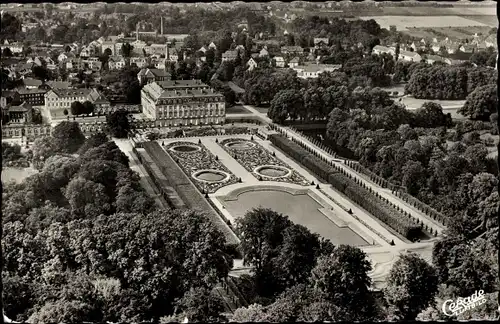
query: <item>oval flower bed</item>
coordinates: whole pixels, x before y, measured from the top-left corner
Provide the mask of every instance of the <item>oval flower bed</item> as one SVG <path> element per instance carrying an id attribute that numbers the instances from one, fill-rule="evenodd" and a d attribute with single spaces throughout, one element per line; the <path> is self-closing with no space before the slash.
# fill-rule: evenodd
<path id="1" fill-rule="evenodd" d="M 232 184 L 237 183 L 238 179 L 219 161 L 216 158 L 203 144 L 196 144 L 188 141 L 171 143 L 165 147 L 165 151 L 172 157 L 188 177 L 190 177 L 193 182 L 201 192 L 213 193 L 225 186 Z M 211 170 L 213 174 L 217 173 L 229 175 L 224 177 L 221 181 L 216 181 L 204 180 L 203 174 L 207 175 Z"/>
<path id="2" fill-rule="evenodd" d="M 219 144 L 222 148 L 232 156 L 249 172 L 258 179 L 265 181 L 271 181 L 286 182 L 306 186 L 310 185 L 308 181 L 298 173 L 285 163 L 274 156 L 266 149 L 257 143 L 258 142 L 239 138 L 230 138 L 221 141 Z M 274 166 L 280 170 L 288 170 L 292 172 L 284 172 L 283 176 L 279 176 L 279 174 L 272 174 L 266 175 L 258 171 L 260 171 L 265 167 L 269 169 Z"/>

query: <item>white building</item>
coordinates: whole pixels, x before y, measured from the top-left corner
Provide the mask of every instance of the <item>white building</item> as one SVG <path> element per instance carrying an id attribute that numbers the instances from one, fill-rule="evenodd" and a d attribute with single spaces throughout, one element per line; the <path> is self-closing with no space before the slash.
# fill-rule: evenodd
<path id="1" fill-rule="evenodd" d="M 317 78 L 319 74 L 320 74 L 324 72 L 332 72 L 341 68 L 342 67 L 341 65 L 321 64 L 309 64 L 305 65 L 297 66 L 293 68 L 297 73 L 297 77 L 305 79 L 312 78 Z"/>

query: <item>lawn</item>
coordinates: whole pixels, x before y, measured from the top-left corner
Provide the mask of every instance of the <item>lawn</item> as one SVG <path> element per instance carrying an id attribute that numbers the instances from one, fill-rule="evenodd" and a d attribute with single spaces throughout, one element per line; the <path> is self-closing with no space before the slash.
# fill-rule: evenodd
<path id="1" fill-rule="evenodd" d="M 408 109 L 416 109 L 421 107 L 424 103 L 429 102 L 434 102 L 440 104 L 443 108 L 444 109 L 457 108 L 457 109 L 465 104 L 465 100 L 443 100 L 417 99 L 411 96 L 406 96 L 402 98 L 402 102 L 406 105 Z"/>
<path id="2" fill-rule="evenodd" d="M 267 114 L 269 109 L 268 107 L 254 107 L 258 112 L 262 113 Z"/>
<path id="3" fill-rule="evenodd" d="M 17 183 L 21 183 L 24 179 L 34 174 L 38 173 L 38 171 L 37 170 L 30 167 L 28 168 L 19 168 L 9 167 L 5 167 L 3 168 L 2 169 L 1 176 L 1 180 L 3 184 L 13 181 Z"/>
<path id="4" fill-rule="evenodd" d="M 240 105 L 236 105 L 231 107 L 226 107 L 226 114 L 246 114 L 246 113 L 250 114 L 251 112 L 246 109 L 246 108 Z"/>
<path id="5" fill-rule="evenodd" d="M 330 239 L 334 245 L 345 244 L 355 246 L 360 246 L 369 245 L 363 238 L 347 227 L 339 227 L 319 211 L 322 206 L 307 194 L 292 195 L 286 192 L 262 189 L 264 190 L 242 192 L 236 200 L 221 201 L 226 209 L 236 218 L 243 217 L 247 211 L 259 206 L 270 209 L 288 216 L 291 221 L 304 226 L 313 232 L 318 234 L 325 238 Z"/>

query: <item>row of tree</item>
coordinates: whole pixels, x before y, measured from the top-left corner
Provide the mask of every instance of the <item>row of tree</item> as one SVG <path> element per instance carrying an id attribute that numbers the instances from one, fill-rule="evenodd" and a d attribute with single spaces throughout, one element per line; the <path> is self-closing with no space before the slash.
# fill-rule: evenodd
<path id="1" fill-rule="evenodd" d="M 490 68 L 480 67 L 469 67 L 439 66 L 440 65 L 425 68 L 415 69 L 410 76 L 409 81 L 405 88 L 405 92 L 410 94 L 419 99 L 430 99 L 449 100 L 466 99 L 467 95 L 474 91 L 477 87 L 490 84 L 496 84 L 498 76 L 497 71 Z"/>

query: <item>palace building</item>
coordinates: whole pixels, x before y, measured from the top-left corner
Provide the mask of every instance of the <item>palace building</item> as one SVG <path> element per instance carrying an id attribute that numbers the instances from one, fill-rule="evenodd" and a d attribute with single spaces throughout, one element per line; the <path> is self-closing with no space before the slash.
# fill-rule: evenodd
<path id="1" fill-rule="evenodd" d="M 225 101 L 224 96 L 199 80 L 170 80 L 166 81 L 158 81 L 150 83 L 144 86 L 141 92 L 141 102 L 143 109 L 143 114 L 148 117 L 155 120 L 158 126 L 200 125 L 201 124 L 219 124 L 225 122 Z"/>

